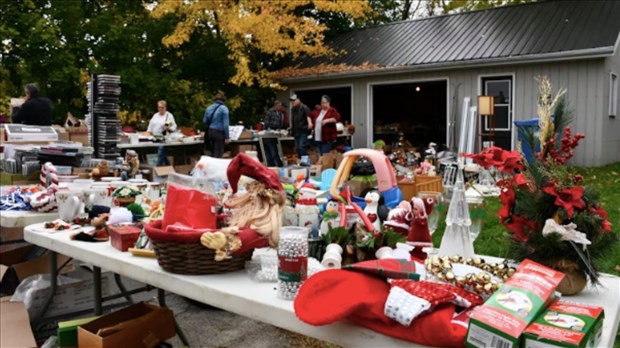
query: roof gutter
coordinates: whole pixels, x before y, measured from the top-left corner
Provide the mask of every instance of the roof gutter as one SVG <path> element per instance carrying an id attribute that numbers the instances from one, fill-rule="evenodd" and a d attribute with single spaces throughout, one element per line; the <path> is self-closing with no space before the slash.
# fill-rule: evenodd
<path id="1" fill-rule="evenodd" d="M 329 80 L 345 78 L 352 78 L 413 72 L 440 70 L 447 70 L 469 68 L 495 66 L 514 64 L 524 64 L 554 62 L 573 60 L 601 58 L 612 56 L 615 50 L 615 45 L 613 46 L 602 47 L 590 49 L 576 50 L 568 52 L 561 52 L 527 55 L 528 56 L 493 58 L 464 61 L 456 61 L 428 64 L 390 67 L 368 70 L 358 70 L 297 77 L 285 78 L 280 81 L 283 84 L 317 81 L 318 80 Z"/>

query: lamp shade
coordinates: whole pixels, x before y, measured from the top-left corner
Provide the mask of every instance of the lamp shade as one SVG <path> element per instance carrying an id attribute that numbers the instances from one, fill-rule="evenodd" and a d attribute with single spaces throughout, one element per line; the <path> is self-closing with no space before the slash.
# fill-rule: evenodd
<path id="1" fill-rule="evenodd" d="M 492 96 L 486 96 L 482 95 L 484 96 L 478 96 L 478 113 L 481 115 L 486 115 L 490 116 L 494 115 L 494 97 Z"/>

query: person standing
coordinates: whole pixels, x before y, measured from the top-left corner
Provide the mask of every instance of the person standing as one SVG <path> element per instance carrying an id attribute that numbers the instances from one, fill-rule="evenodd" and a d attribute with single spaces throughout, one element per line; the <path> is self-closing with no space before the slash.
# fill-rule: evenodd
<path id="1" fill-rule="evenodd" d="M 158 111 L 152 117 L 147 128 L 147 132 L 155 136 L 164 136 L 171 132 L 176 131 L 177 127 L 174 116 L 167 110 L 167 103 L 164 99 L 157 102 L 157 107 Z"/>
<path id="2" fill-rule="evenodd" d="M 264 121 L 265 130 L 278 131 L 284 126 L 284 116 L 282 103 L 280 101 L 276 100 L 273 105 L 266 114 Z M 268 166 L 273 167 L 282 167 L 283 165 L 282 161 L 280 158 L 278 148 L 278 139 L 275 137 L 264 137 L 263 142 L 266 161 Z"/>
<path id="3" fill-rule="evenodd" d="M 224 92 L 220 91 L 215 95 L 214 102 L 205 111 L 203 118 L 203 123 L 205 123 L 205 143 L 204 147 L 206 152 L 210 152 L 211 157 L 222 158 L 224 151 L 224 145 L 230 143 L 229 132 L 229 110 L 224 103 L 226 99 Z"/>
<path id="4" fill-rule="evenodd" d="M 149 123 L 147 130 L 151 135 L 160 137 L 163 136 L 165 137 L 168 133 L 173 132 L 178 128 L 173 115 L 167 111 L 167 103 L 164 99 L 157 102 L 158 112 L 154 114 Z M 164 145 L 158 145 L 157 162 L 157 166 L 168 166 L 170 163 L 167 157 L 167 153 Z"/>
<path id="5" fill-rule="evenodd" d="M 295 94 L 290 97 L 292 105 L 291 113 L 292 131 L 295 141 L 296 150 L 299 157 L 300 158 L 307 155 L 308 145 L 308 136 L 312 128 L 312 120 L 310 114 L 311 112 L 308 106 L 306 106 Z"/>
<path id="6" fill-rule="evenodd" d="M 333 149 L 333 146 L 337 138 L 337 133 L 336 124 L 340 119 L 340 115 L 337 110 L 330 105 L 331 100 L 329 96 L 323 95 L 321 99 L 321 107 L 320 111 L 315 110 L 313 114 L 314 135 L 314 139 L 321 155 L 328 153 Z"/>
<path id="7" fill-rule="evenodd" d="M 52 124 L 51 119 L 51 112 L 52 102 L 48 98 L 40 97 L 38 85 L 35 83 L 29 83 L 24 87 L 25 94 L 24 101 L 21 106 L 15 105 L 10 105 L 13 107 L 14 111 L 12 115 L 12 122 L 30 125 L 50 126 Z"/>

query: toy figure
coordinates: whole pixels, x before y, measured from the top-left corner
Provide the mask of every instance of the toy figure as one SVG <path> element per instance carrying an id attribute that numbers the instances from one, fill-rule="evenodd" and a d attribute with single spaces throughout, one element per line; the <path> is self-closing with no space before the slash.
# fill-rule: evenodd
<path id="1" fill-rule="evenodd" d="M 320 235 L 322 236 L 328 233 L 330 227 L 335 228 L 333 227 L 338 227 L 339 222 L 340 218 L 338 210 L 338 202 L 334 201 L 329 201 L 326 205 L 326 210 L 323 214 L 322 219 L 320 226 Z"/>
<path id="2" fill-rule="evenodd" d="M 97 167 L 92 170 L 90 174 L 91 177 L 96 180 L 100 180 L 102 178 L 100 177 L 108 176 L 110 171 L 109 165 L 107 161 L 105 160 L 101 160 L 97 166 Z"/>
<path id="3" fill-rule="evenodd" d="M 124 161 L 121 168 L 120 173 L 121 179 L 126 182 L 129 178 L 133 178 L 137 172 L 139 168 L 139 161 L 138 156 L 135 150 L 127 150 Z"/>
<path id="4" fill-rule="evenodd" d="M 412 256 L 420 260 L 426 259 L 427 254 L 422 251 L 423 247 L 432 246 L 432 241 L 428 225 L 428 217 L 424 202 L 421 198 L 414 197 L 412 200 L 413 221 L 407 238 L 407 243 L 414 246 L 415 248 L 412 252 Z"/>
<path id="5" fill-rule="evenodd" d="M 381 197 L 378 191 L 369 191 L 365 196 L 366 207 L 364 209 L 364 213 L 370 220 L 373 224 L 374 231 L 381 231 L 381 223 L 378 215 L 378 211 L 379 201 Z"/>
<path id="6" fill-rule="evenodd" d="M 400 204 L 389 212 L 387 220 L 384 224 L 385 227 L 389 227 L 404 236 L 408 236 L 409 230 L 411 226 L 411 222 L 413 219 L 413 214 L 411 204 L 407 201 L 402 201 Z"/>

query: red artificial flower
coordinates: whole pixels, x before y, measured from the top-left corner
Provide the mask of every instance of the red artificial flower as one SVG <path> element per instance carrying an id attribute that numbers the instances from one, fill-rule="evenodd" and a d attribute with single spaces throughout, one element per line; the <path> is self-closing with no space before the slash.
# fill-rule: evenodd
<path id="1" fill-rule="evenodd" d="M 584 187 L 580 186 L 576 186 L 564 189 L 559 192 L 555 186 L 548 186 L 543 188 L 543 191 L 550 195 L 556 197 L 554 204 L 559 207 L 562 207 L 567 213 L 569 219 L 573 217 L 574 209 L 584 209 L 585 205 L 582 199 L 584 191 Z"/>
<path id="2" fill-rule="evenodd" d="M 518 188 L 525 188 L 529 189 L 529 184 L 526 178 L 522 173 L 519 173 L 514 176 L 514 181 Z"/>
<path id="3" fill-rule="evenodd" d="M 522 170 L 523 166 L 521 162 L 521 157 L 518 151 L 507 151 L 501 148 L 494 146 L 487 148 L 477 154 L 465 154 L 465 156 L 474 159 L 475 162 L 487 170 L 491 167 L 495 167 L 499 170 L 510 174 L 516 169 Z"/>
<path id="4" fill-rule="evenodd" d="M 527 242 L 529 239 L 530 231 L 534 231 L 536 228 L 536 223 L 533 221 L 518 215 L 512 215 L 509 222 L 505 222 L 503 223 L 510 231 L 514 233 L 514 240 L 521 242 Z"/>
<path id="5" fill-rule="evenodd" d="M 511 216 L 512 212 L 516 199 L 516 194 L 512 186 L 512 180 L 500 180 L 497 184 L 500 188 L 500 200 L 502 204 L 502 208 L 501 208 L 496 216 L 500 217 L 502 222 L 503 222 Z"/>
<path id="6" fill-rule="evenodd" d="M 591 207 L 590 209 L 593 214 L 597 215 L 601 218 L 603 219 L 602 230 L 605 232 L 612 232 L 611 223 L 608 219 L 608 215 L 604 208 L 601 206 L 597 206 L 599 207 Z"/>

